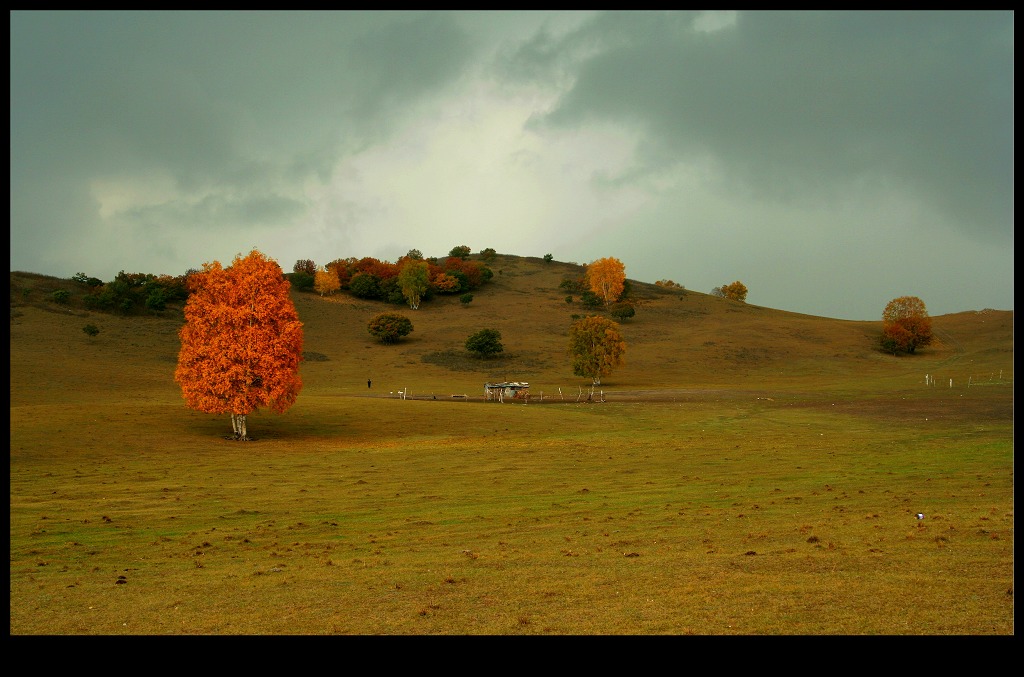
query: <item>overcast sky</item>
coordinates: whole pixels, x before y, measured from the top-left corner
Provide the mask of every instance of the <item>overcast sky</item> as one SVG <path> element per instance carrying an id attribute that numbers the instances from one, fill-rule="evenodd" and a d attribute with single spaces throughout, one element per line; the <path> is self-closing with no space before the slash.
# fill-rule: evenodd
<path id="1" fill-rule="evenodd" d="M 81 271 L 109 282 L 118 271 L 175 274 L 258 248 L 290 272 L 296 260 L 371 256 L 392 262 L 415 247 L 428 256 L 445 256 L 455 246 L 584 263 L 613 255 L 625 264 L 627 277 L 649 283 L 665 278 L 702 293 L 739 279 L 748 287 L 750 304 L 840 319 L 876 320 L 895 296 L 919 296 L 933 316 L 967 310 L 1013 309 L 1014 21 L 1013 12 L 365 12 L 14 12 L 11 16 L 11 269 L 67 277 Z"/>

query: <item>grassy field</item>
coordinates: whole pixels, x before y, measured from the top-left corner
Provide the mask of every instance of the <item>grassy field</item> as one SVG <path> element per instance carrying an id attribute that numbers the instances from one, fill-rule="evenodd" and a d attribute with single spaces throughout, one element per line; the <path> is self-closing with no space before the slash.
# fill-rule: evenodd
<path id="1" fill-rule="evenodd" d="M 385 306 L 340 295 L 294 294 L 306 334 L 303 393 L 289 412 L 250 415 L 251 443 L 230 442 L 230 420 L 188 410 L 174 381 L 180 311 L 130 319 L 85 311 L 75 282 L 11 272 L 10 626 L 12 635 L 256 634 L 745 635 L 1013 635 L 1013 312 L 984 310 L 933 317 L 937 341 L 913 357 L 896 357 L 875 350 L 881 322 L 853 322 L 796 314 L 632 281 L 638 315 L 623 325 L 627 362 L 599 388 L 601 403 L 576 401 L 590 386 L 572 373 L 564 350 L 571 315 L 585 313 L 558 285 L 577 265 L 499 255 L 492 283 L 474 293 L 472 304 L 437 298 L 410 312 L 414 333 L 393 347 L 373 343 L 365 323 Z M 506 356 L 483 362 L 465 354 L 464 339 L 483 327 L 501 330 Z M 530 402 L 484 402 L 483 383 L 493 379 L 530 381 Z M 74 294 L 66 306 L 47 300 L 56 288 Z M 101 330 L 94 338 L 81 331 L 90 322 Z"/>

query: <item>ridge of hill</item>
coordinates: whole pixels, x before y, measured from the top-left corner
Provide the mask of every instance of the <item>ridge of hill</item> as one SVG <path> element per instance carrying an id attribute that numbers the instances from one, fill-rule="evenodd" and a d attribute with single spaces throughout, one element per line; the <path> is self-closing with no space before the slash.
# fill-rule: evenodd
<path id="1" fill-rule="evenodd" d="M 629 280 L 636 316 L 620 325 L 627 347 L 624 365 L 603 380 L 603 390 L 636 392 L 666 389 L 818 390 L 828 392 L 915 385 L 931 374 L 941 383 L 992 380 L 1013 381 L 1013 312 L 987 309 L 932 317 L 936 340 L 913 356 L 894 357 L 878 350 L 881 321 L 848 321 L 794 313 L 721 298 L 698 292 Z M 465 305 L 455 296 L 437 296 L 415 310 L 340 293 L 330 296 L 292 291 L 305 334 L 304 393 L 332 395 L 391 395 L 400 390 L 443 397 L 455 394 L 480 395 L 486 380 L 530 381 L 534 393 L 571 395 L 591 384 L 572 374 L 566 350 L 568 328 L 574 317 L 600 313 L 582 308 L 577 297 L 568 303 L 561 281 L 582 275 L 582 265 L 499 253 L 488 265 L 495 274 Z M 177 333 L 182 321 L 181 307 L 171 307 L 159 314 L 125 317 L 87 310 L 80 300 L 84 292 L 77 282 L 32 273 L 11 272 L 11 319 L 12 401 L 32 388 L 31 380 L 76 378 L 82 383 L 110 383 L 102 377 L 113 365 L 131 375 L 131 382 L 143 393 L 152 389 L 177 395 L 173 372 L 179 346 Z M 367 332 L 368 319 L 384 310 L 403 313 L 413 321 L 414 331 L 394 346 L 379 345 Z M 505 352 L 486 361 L 470 356 L 463 345 L 470 335 L 484 328 L 499 330 Z M 50 295 L 61 288 L 71 293 L 65 305 L 54 302 Z M 81 329 L 86 324 L 94 324 L 101 333 L 90 338 Z"/>

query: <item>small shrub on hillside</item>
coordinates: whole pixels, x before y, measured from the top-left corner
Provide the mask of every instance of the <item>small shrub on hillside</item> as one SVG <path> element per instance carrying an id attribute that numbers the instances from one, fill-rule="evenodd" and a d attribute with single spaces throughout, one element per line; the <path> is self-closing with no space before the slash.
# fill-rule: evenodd
<path id="1" fill-rule="evenodd" d="M 579 295 L 583 293 L 587 288 L 586 284 L 582 277 L 574 278 L 565 277 L 559 284 L 560 288 L 568 292 Z"/>
<path id="2" fill-rule="evenodd" d="M 66 290 L 57 290 L 52 292 L 50 296 L 51 300 L 57 303 L 62 304 L 66 304 L 70 298 L 70 293 Z"/>
<path id="3" fill-rule="evenodd" d="M 622 322 L 635 316 L 635 309 L 633 305 L 627 302 L 620 302 L 612 305 L 610 309 L 611 316 L 617 321 Z"/>
<path id="4" fill-rule="evenodd" d="M 551 262 L 553 259 L 553 255 L 549 253 L 544 255 L 543 260 L 546 262 Z"/>
<path id="5" fill-rule="evenodd" d="M 462 304 L 467 305 L 473 301 L 473 294 L 469 293 L 465 293 L 460 296 L 460 301 Z"/>
<path id="6" fill-rule="evenodd" d="M 372 318 L 368 324 L 368 332 L 382 343 L 387 344 L 392 344 L 413 331 L 412 321 L 402 314 L 385 312 L 379 314 Z"/>
<path id="7" fill-rule="evenodd" d="M 87 334 L 90 337 L 94 337 L 99 334 L 99 328 L 92 324 L 87 324 L 82 328 L 83 332 Z"/>
<path id="8" fill-rule="evenodd" d="M 485 358 L 493 356 L 503 352 L 504 348 L 501 342 L 501 335 L 499 331 L 492 329 L 483 329 L 470 336 L 465 343 L 466 349 L 471 353 L 479 357 Z"/>
<path id="9" fill-rule="evenodd" d="M 465 245 L 461 245 L 452 248 L 449 253 L 449 257 L 455 257 L 461 259 L 466 259 L 470 255 L 471 251 L 470 247 Z"/>
<path id="10" fill-rule="evenodd" d="M 581 294 L 581 302 L 584 307 L 590 309 L 594 309 L 602 307 L 604 304 L 602 300 L 598 295 L 591 291 L 587 290 Z"/>

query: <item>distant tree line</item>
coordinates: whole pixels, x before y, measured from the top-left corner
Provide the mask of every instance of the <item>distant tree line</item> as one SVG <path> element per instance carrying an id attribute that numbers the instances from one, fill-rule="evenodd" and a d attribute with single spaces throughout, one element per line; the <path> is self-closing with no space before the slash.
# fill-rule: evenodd
<path id="1" fill-rule="evenodd" d="M 295 262 L 292 273 L 287 276 L 294 288 L 300 291 L 314 291 L 324 296 L 340 291 L 348 293 L 358 298 L 381 301 L 417 309 L 422 301 L 428 301 L 438 295 L 460 295 L 464 299 L 493 278 L 493 271 L 483 262 L 470 259 L 471 251 L 467 245 L 453 247 L 446 258 L 424 258 L 419 249 L 413 249 L 393 263 L 372 257 L 335 259 L 320 267 L 312 259 L 301 259 Z M 483 261 L 493 261 L 497 254 L 493 248 L 486 248 L 479 253 Z"/>
<path id="2" fill-rule="evenodd" d="M 81 272 L 75 274 L 71 279 L 80 285 L 83 290 L 82 303 L 91 310 L 127 315 L 134 315 L 149 312 L 157 313 L 165 310 L 168 304 L 185 302 L 188 297 L 188 276 L 192 271 L 180 276 L 158 275 L 146 273 L 127 273 L 121 270 L 112 281 L 105 283 L 98 279 Z M 66 296 L 61 302 L 67 302 Z"/>

